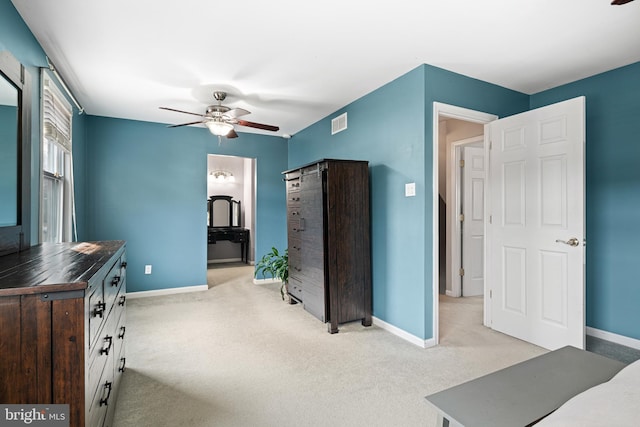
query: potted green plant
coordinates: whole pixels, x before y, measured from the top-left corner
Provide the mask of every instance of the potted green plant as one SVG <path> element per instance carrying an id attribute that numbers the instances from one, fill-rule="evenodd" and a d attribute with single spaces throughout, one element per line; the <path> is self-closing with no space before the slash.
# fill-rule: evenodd
<path id="1" fill-rule="evenodd" d="M 257 277 L 260 273 L 264 278 L 267 274 L 277 280 L 281 280 L 282 284 L 280 290 L 282 299 L 292 303 L 292 301 L 288 295 L 287 285 L 288 287 L 288 249 L 285 249 L 283 253 L 281 253 L 274 247 L 272 247 L 271 251 L 263 256 L 255 265 L 256 269 L 253 277 Z"/>

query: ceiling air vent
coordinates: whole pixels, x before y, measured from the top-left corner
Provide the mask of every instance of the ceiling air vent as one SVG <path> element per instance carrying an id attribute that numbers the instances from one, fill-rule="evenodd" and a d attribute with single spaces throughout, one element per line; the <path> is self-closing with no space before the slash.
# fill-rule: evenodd
<path id="1" fill-rule="evenodd" d="M 347 114 L 346 112 L 332 119 L 331 124 L 331 134 L 333 135 L 337 133 L 346 129 L 347 127 Z"/>

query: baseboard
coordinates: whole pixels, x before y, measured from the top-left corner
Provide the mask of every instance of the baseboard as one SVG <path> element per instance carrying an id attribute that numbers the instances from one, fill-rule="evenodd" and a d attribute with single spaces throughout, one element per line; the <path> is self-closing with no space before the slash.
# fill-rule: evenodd
<path id="1" fill-rule="evenodd" d="M 193 292 L 206 291 L 208 290 L 208 285 L 198 285 L 194 286 L 164 289 L 144 291 L 131 292 L 127 292 L 127 298 L 130 299 L 142 298 L 146 297 L 166 295 L 185 293 Z"/>
<path id="2" fill-rule="evenodd" d="M 282 283 L 281 280 L 277 279 L 269 278 L 260 279 L 254 278 L 253 281 L 254 284 L 259 285 L 277 283 Z"/>
<path id="3" fill-rule="evenodd" d="M 593 337 L 603 339 L 611 342 L 629 347 L 640 350 L 640 340 L 624 336 L 590 327 L 586 327 L 586 334 Z"/>
<path id="4" fill-rule="evenodd" d="M 453 297 L 457 297 L 452 290 L 446 290 L 445 292 L 446 296 Z"/>
<path id="5" fill-rule="evenodd" d="M 427 348 L 435 346 L 436 344 L 434 339 L 430 339 L 424 340 L 399 328 L 384 321 L 374 316 L 372 318 L 373 324 L 409 342 L 422 348 Z"/>
<path id="6" fill-rule="evenodd" d="M 226 259 L 217 259 L 207 260 L 207 264 L 211 264 L 228 263 L 243 262 L 242 258 L 230 258 Z"/>

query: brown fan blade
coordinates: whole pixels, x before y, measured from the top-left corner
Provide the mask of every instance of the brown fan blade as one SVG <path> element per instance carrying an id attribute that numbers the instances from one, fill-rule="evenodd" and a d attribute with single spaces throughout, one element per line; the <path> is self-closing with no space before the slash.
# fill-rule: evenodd
<path id="1" fill-rule="evenodd" d="M 196 121 L 194 122 L 185 123 L 181 124 L 173 125 L 169 125 L 166 127 L 172 128 L 186 126 L 195 124 L 204 123 L 203 121 Z"/>
<path id="2" fill-rule="evenodd" d="M 161 109 L 169 111 L 177 112 L 187 114 L 194 115 L 202 117 L 204 115 L 195 113 L 179 110 L 175 109 L 166 107 L 158 107 Z"/>
<path id="3" fill-rule="evenodd" d="M 249 114 L 250 114 L 250 112 L 244 109 L 240 108 L 233 108 L 235 109 L 231 109 L 224 113 L 224 116 L 227 116 L 231 118 L 235 118 Z"/>
<path id="4" fill-rule="evenodd" d="M 634 0 L 613 0 L 611 4 L 612 5 L 623 5 L 632 1 Z"/>
<path id="5" fill-rule="evenodd" d="M 238 119 L 237 124 L 242 126 L 255 128 L 263 130 L 274 131 L 274 132 L 279 130 L 279 127 L 275 126 L 257 123 L 243 120 L 239 120 Z"/>
<path id="6" fill-rule="evenodd" d="M 236 131 L 232 129 L 226 136 L 226 138 L 237 138 L 238 136 L 239 135 L 235 132 Z"/>

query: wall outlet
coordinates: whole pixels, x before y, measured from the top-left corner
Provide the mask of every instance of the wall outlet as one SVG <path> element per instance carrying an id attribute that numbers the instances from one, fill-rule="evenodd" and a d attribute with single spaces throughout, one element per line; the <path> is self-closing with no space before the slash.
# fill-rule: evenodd
<path id="1" fill-rule="evenodd" d="M 145 265 L 145 269 L 144 274 L 149 275 L 152 273 L 152 265 Z"/>
<path id="2" fill-rule="evenodd" d="M 415 183 L 408 183 L 406 184 L 405 185 L 405 197 L 412 197 L 416 195 L 416 190 Z"/>

